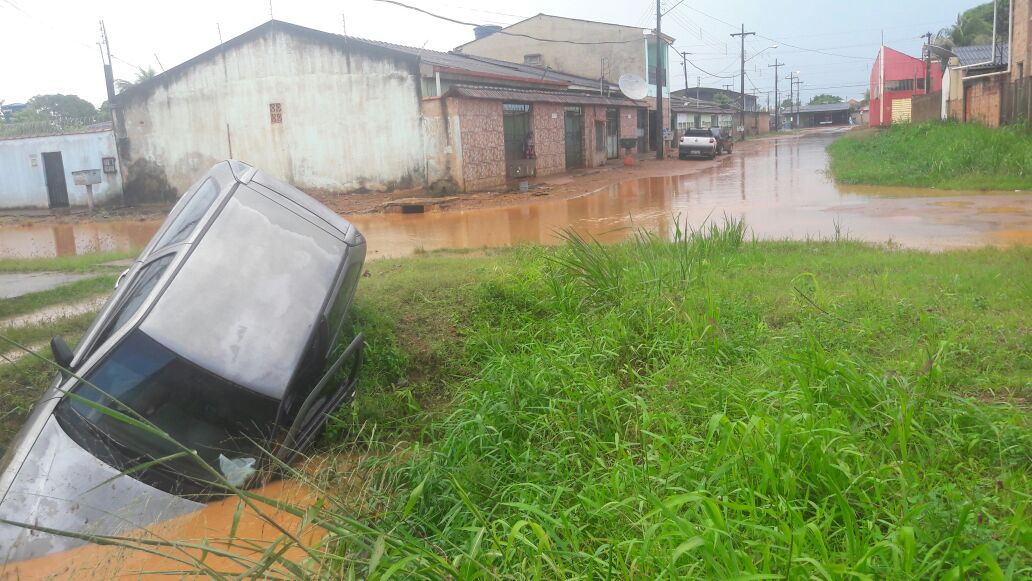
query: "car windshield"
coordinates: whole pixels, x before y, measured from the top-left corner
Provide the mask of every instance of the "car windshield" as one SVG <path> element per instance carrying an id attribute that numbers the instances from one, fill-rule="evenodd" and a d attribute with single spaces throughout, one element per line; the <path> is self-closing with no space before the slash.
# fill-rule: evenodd
<path id="1" fill-rule="evenodd" d="M 182 449 L 160 435 L 112 416 L 108 409 L 125 413 L 130 409 L 150 422 L 187 449 L 196 451 L 200 458 L 228 478 L 235 467 L 255 464 L 269 446 L 278 405 L 276 400 L 228 382 L 189 362 L 137 329 L 129 334 L 106 360 L 72 390 L 80 398 L 65 397 L 56 411 L 58 420 L 73 439 L 91 453 L 120 470 L 129 470 L 143 463 L 174 455 Z M 132 476 L 171 493 L 203 492 L 209 488 L 203 484 L 216 479 L 193 458 L 183 457 L 164 462 L 148 470 L 133 472 Z M 101 410 L 85 401 L 106 406 Z"/>

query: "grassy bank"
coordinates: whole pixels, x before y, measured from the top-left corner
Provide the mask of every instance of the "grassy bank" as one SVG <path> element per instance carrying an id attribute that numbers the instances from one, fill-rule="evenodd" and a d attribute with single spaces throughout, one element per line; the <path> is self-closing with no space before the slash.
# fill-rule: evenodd
<path id="1" fill-rule="evenodd" d="M 733 224 L 672 243 L 648 239 L 604 248 L 575 238 L 559 249 L 527 247 L 472 257 L 442 254 L 371 262 L 356 299 L 355 325 L 368 335 L 367 362 L 357 405 L 342 412 L 325 438 L 348 458 L 367 457 L 362 468 L 349 473 L 349 460 L 323 471 L 324 502 L 289 509 L 329 533 L 324 542 L 305 546 L 311 563 L 280 558 L 294 535 L 245 562 L 254 569 L 294 577 L 351 578 L 751 578 L 1027 578 L 1032 572 L 1029 482 L 1032 458 L 1029 406 L 1032 372 L 1032 249 L 984 250 L 935 254 L 874 248 L 853 242 L 744 242 L 741 229 Z"/>
<path id="2" fill-rule="evenodd" d="M 446 382 L 455 400 L 424 415 L 416 398 L 407 414 L 421 429 L 414 443 L 395 449 L 401 431 L 389 430 L 379 445 L 397 459 L 374 488 L 371 513 L 382 536 L 345 525 L 338 557 L 361 573 L 375 575 L 393 567 L 432 576 L 574 578 L 828 578 L 832 577 L 905 578 L 1022 577 L 1030 573 L 1029 470 L 1032 448 L 1028 410 L 1032 355 L 1027 315 L 1032 307 L 1032 252 L 1021 250 L 932 254 L 880 250 L 852 243 L 744 243 L 732 233 L 723 231 L 679 245 L 651 241 L 601 248 L 578 240 L 559 252 L 526 248 L 500 257 L 468 259 L 481 273 L 460 305 L 432 304 L 460 323 L 465 379 Z M 421 270 L 419 260 L 370 264 L 382 286 L 359 297 L 359 313 L 375 311 L 381 296 L 408 286 L 390 284 L 389 268 Z M 373 386 L 353 414 L 360 417 L 393 391 Z M 416 330 L 454 346 L 454 337 L 433 325 Z M 430 286 L 451 285 L 444 276 Z"/>
<path id="3" fill-rule="evenodd" d="M 992 129 L 976 124 L 929 123 L 917 125 L 899 124 L 882 130 L 854 132 L 828 146 L 831 172 L 838 182 L 846 184 L 923 187 L 945 189 L 1006 190 L 1032 190 L 1032 133 L 1027 128 L 1015 127 Z"/>

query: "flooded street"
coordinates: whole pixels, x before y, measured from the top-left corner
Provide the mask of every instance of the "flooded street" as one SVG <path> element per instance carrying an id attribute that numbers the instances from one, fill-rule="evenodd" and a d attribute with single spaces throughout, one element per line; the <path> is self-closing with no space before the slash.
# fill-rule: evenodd
<path id="1" fill-rule="evenodd" d="M 826 146 L 841 133 L 825 133 L 751 143 L 723 160 L 717 167 L 687 176 L 645 178 L 622 182 L 578 198 L 549 201 L 545 196 L 520 206 L 419 214 L 367 214 L 348 217 L 367 235 L 370 257 L 398 257 L 425 250 L 503 246 L 524 242 L 557 243 L 556 231 L 571 227 L 605 241 L 621 240 L 634 228 L 645 228 L 666 237 L 673 233 L 675 216 L 696 226 L 725 214 L 744 218 L 751 231 L 762 239 L 830 237 L 836 233 L 871 242 L 892 241 L 906 247 L 935 250 L 964 247 L 1032 243 L 1032 193 L 992 193 L 837 185 L 825 174 L 827 163 Z M 0 227 L 0 257 L 44 257 L 141 248 L 160 224 L 160 221 L 47 224 Z"/>

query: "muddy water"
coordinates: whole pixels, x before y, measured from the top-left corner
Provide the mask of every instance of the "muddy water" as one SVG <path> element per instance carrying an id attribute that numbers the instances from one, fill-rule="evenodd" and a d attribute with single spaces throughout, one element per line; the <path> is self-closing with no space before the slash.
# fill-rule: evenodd
<path id="1" fill-rule="evenodd" d="M 323 531 L 310 525 L 302 527 L 296 517 L 260 504 L 262 516 L 248 508 L 241 512 L 232 548 L 227 542 L 240 503 L 235 497 L 211 503 L 202 510 L 152 526 L 146 531 L 127 533 L 128 538 L 174 540 L 178 543 L 199 545 L 203 543 L 219 549 L 226 549 L 243 558 L 259 558 L 263 550 L 282 537 L 283 532 L 273 522 L 311 547 L 317 542 Z M 66 552 L 31 560 L 0 564 L 0 581 L 34 579 L 65 578 L 99 580 L 119 578 L 132 579 L 161 576 L 178 578 L 177 571 L 194 570 L 194 566 L 175 560 L 185 558 L 188 562 L 200 556 L 200 551 L 195 549 L 172 550 L 159 548 L 162 554 L 155 555 L 112 546 L 86 545 Z M 258 495 L 299 506 L 310 504 L 315 498 L 313 491 L 293 482 L 279 481 L 254 491 Z M 208 555 L 204 562 L 217 571 L 230 574 L 243 572 L 240 562 Z M 286 558 L 298 561 L 306 557 L 300 549 L 293 549 L 284 554 Z"/>
<path id="2" fill-rule="evenodd" d="M 109 222 L 53 224 L 25 224 L 0 226 L 0 258 L 35 258 L 76 255 L 100 252 L 129 251 L 142 248 L 150 239 L 162 221 L 113 221 Z"/>
<path id="3" fill-rule="evenodd" d="M 910 248 L 939 249 L 987 245 L 1029 244 L 1032 231 L 1032 193 L 947 192 L 909 188 L 881 188 L 836 185 L 826 174 L 827 157 L 824 148 L 835 136 L 818 135 L 767 142 L 730 156 L 712 170 L 689 176 L 640 179 L 617 184 L 583 197 L 564 201 L 543 201 L 516 208 L 421 214 L 360 215 L 352 219 L 368 238 L 373 255 L 401 256 L 419 249 L 464 248 L 507 245 L 520 242 L 556 243 L 556 232 L 569 226 L 605 241 L 621 239 L 638 227 L 669 237 L 674 230 L 675 216 L 695 226 L 727 214 L 745 219 L 751 230 L 761 238 L 831 237 L 838 233 L 870 242 L 894 242 Z"/>
<path id="4" fill-rule="evenodd" d="M 605 241 L 620 240 L 639 227 L 670 237 L 677 216 L 694 226 L 726 214 L 745 219 L 753 233 L 762 238 L 832 237 L 837 233 L 870 242 L 894 242 L 907 247 L 934 249 L 992 245 L 1029 244 L 1032 240 L 1032 193 L 993 193 L 836 185 L 826 174 L 827 157 L 825 148 L 837 135 L 819 134 L 757 143 L 726 158 L 716 167 L 690 176 L 637 179 L 617 184 L 578 198 L 559 201 L 537 198 L 520 207 L 419 214 L 358 215 L 350 218 L 369 239 L 369 257 L 404 256 L 420 250 L 504 246 L 522 242 L 557 243 L 556 231 L 571 227 Z M 0 227 L 0 257 L 65 255 L 102 250 L 126 250 L 144 245 L 158 226 L 158 222 L 104 223 Z"/>

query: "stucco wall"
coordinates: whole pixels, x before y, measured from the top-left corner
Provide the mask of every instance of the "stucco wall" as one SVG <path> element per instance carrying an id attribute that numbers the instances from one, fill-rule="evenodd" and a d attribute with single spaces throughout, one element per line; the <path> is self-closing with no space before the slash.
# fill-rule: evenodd
<path id="1" fill-rule="evenodd" d="M 450 108 L 447 99 L 432 98 L 424 100 L 422 104 L 423 124 L 423 133 L 427 182 L 431 190 L 436 193 L 445 193 L 455 191 L 462 191 L 464 182 L 462 171 L 461 148 L 459 144 L 459 134 L 461 123 L 458 113 Z"/>
<path id="2" fill-rule="evenodd" d="M 632 74 L 646 78 L 646 40 L 643 29 L 543 15 L 539 15 L 508 27 L 507 31 L 547 39 L 558 39 L 591 43 L 603 40 L 620 42 L 616 44 L 596 44 L 580 45 L 576 44 L 538 41 L 524 37 L 501 34 L 494 34 L 461 46 L 461 50 L 466 54 L 489 57 L 512 62 L 523 63 L 526 54 L 542 54 L 543 64 L 555 70 L 585 77 L 598 79 L 602 70 L 602 58 L 606 61 L 605 78 L 614 81 L 624 74 Z"/>
<path id="3" fill-rule="evenodd" d="M 43 152 L 61 152 L 70 206 L 87 206 L 85 186 L 75 186 L 72 172 L 87 169 L 102 169 L 102 157 L 117 157 L 114 137 L 111 131 L 0 140 L 0 208 L 49 208 L 49 200 L 42 156 Z M 120 201 L 122 186 L 120 173 L 106 174 L 101 172 L 102 183 L 93 186 L 95 204 L 101 204 Z"/>
<path id="4" fill-rule="evenodd" d="M 172 187 L 181 194 L 198 176 L 216 162 L 229 157 L 241 159 L 302 188 L 338 192 L 367 188 L 376 190 L 423 184 L 425 175 L 416 64 L 356 45 L 347 48 L 272 29 L 244 44 L 235 46 L 129 93 L 125 100 L 125 126 L 131 160 L 150 160 L 163 168 Z M 282 123 L 273 123 L 269 110 L 272 103 L 282 104 Z"/>
<path id="5" fill-rule="evenodd" d="M 565 134 L 564 107 L 558 104 L 542 103 L 534 103 L 532 107 L 532 122 L 534 130 L 536 160 L 536 177 L 542 177 L 559 173 L 565 170 Z"/>
<path id="6" fill-rule="evenodd" d="M 458 110 L 460 129 L 460 144 L 462 155 L 462 168 L 463 186 L 465 191 L 476 191 L 505 185 L 506 175 L 504 134 L 502 114 L 502 103 L 498 101 L 463 99 L 448 99 L 449 111 L 453 106 Z"/>

